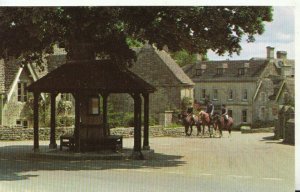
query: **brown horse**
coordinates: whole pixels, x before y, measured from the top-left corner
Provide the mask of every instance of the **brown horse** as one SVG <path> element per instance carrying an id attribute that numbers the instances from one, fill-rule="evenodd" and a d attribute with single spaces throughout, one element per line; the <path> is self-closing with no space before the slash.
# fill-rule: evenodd
<path id="1" fill-rule="evenodd" d="M 231 129 L 233 125 L 234 122 L 232 117 L 229 117 L 226 123 L 225 121 L 225 117 L 222 115 L 217 114 L 214 116 L 215 122 L 214 121 L 215 126 L 215 130 L 217 127 L 220 133 L 220 137 L 222 137 L 222 130 L 228 130 L 229 134 L 230 137 L 231 133 Z"/>
<path id="2" fill-rule="evenodd" d="M 197 134 L 198 136 L 201 130 L 200 127 L 201 129 L 201 122 L 199 117 L 191 114 L 189 114 L 185 111 L 180 114 L 179 115 L 179 119 L 180 119 L 182 123 L 185 128 L 185 132 L 186 136 L 190 136 L 192 133 L 194 124 L 197 128 Z M 190 128 L 190 132 L 189 130 Z"/>
<path id="3" fill-rule="evenodd" d="M 202 123 L 202 136 L 204 136 L 205 126 L 209 127 L 208 128 L 208 132 L 209 130 L 210 137 L 212 137 L 212 132 L 211 134 L 210 126 L 213 125 L 213 121 L 212 120 L 209 116 L 209 114 L 203 111 L 200 111 L 199 114 L 200 119 Z"/>

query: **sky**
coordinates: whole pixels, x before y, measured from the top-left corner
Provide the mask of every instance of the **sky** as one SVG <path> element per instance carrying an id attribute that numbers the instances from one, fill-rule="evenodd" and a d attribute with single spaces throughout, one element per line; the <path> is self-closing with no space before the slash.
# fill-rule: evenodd
<path id="1" fill-rule="evenodd" d="M 275 6 L 273 13 L 273 22 L 265 22 L 265 32 L 261 35 L 256 35 L 255 37 L 256 41 L 252 43 L 246 43 L 246 37 L 243 39 L 241 44 L 242 50 L 239 55 L 233 54 L 231 58 L 227 53 L 223 56 L 219 56 L 210 50 L 208 53 L 208 58 L 211 60 L 224 60 L 228 59 L 233 60 L 247 60 L 253 57 L 257 57 L 264 58 L 266 57 L 266 47 L 270 46 L 275 48 L 275 56 L 277 51 L 287 51 L 287 57 L 290 59 L 295 59 L 295 8 L 291 6 Z"/>

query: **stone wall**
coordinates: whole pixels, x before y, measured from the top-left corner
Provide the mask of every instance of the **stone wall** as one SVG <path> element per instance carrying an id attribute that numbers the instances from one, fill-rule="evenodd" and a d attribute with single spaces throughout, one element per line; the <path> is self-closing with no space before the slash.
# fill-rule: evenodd
<path id="1" fill-rule="evenodd" d="M 294 107 L 286 105 L 282 105 L 284 106 L 280 106 L 280 109 L 278 115 L 278 120 L 276 121 L 274 133 L 274 139 L 283 139 L 285 143 L 291 144 L 295 144 L 295 128 L 294 111 Z"/>
<path id="2" fill-rule="evenodd" d="M 33 129 L 31 128 L 16 128 L 4 127 L 0 127 L 0 140 L 6 141 L 21 140 L 33 140 Z M 168 136 L 172 137 L 181 136 L 185 136 L 184 129 L 183 127 L 173 128 L 164 128 L 161 126 L 154 126 L 149 128 L 149 136 L 152 137 L 159 137 Z M 128 127 L 130 128 L 112 128 L 111 131 L 111 135 L 121 135 L 125 138 L 133 137 L 134 132 L 134 128 L 132 127 Z M 50 128 L 40 128 L 39 131 L 39 139 L 42 140 L 49 140 L 50 138 Z M 56 131 L 56 139 L 58 140 L 61 135 L 67 133 L 71 133 L 74 131 L 73 128 L 57 128 Z M 142 134 L 143 136 L 143 132 L 142 130 Z"/>

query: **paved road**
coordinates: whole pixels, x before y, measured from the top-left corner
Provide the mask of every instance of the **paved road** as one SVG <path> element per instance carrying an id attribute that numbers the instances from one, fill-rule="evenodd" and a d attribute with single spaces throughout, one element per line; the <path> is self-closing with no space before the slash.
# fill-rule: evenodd
<path id="1" fill-rule="evenodd" d="M 150 147 L 156 150 L 154 160 L 142 161 L 73 161 L 51 160 L 33 160 L 21 159 L 17 156 L 8 156 L 4 154 L 10 151 L 16 151 L 20 154 L 31 147 L 32 142 L 0 142 L 0 191 L 7 192 L 22 191 L 27 192 L 80 191 L 128 191 L 147 192 L 190 191 L 208 191 L 253 192 L 270 191 L 287 192 L 294 191 L 295 176 L 294 157 L 294 146 L 287 145 L 271 140 L 272 133 L 244 134 L 234 132 L 229 139 L 226 132 L 224 138 L 199 138 L 195 137 L 169 138 L 150 138 Z M 124 139 L 124 147 L 133 147 L 133 139 Z"/>

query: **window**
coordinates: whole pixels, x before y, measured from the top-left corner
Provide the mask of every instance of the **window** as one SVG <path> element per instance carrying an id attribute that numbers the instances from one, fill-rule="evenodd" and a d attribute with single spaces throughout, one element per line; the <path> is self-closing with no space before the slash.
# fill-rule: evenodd
<path id="1" fill-rule="evenodd" d="M 196 69 L 196 75 L 198 76 L 202 76 L 203 73 L 204 75 L 204 71 L 206 70 L 202 69 Z"/>
<path id="2" fill-rule="evenodd" d="M 17 126 L 22 126 L 22 121 L 21 120 L 17 120 L 16 123 Z"/>
<path id="3" fill-rule="evenodd" d="M 18 101 L 22 102 L 26 102 L 28 97 L 28 94 L 26 89 L 27 85 L 27 83 L 25 82 L 19 82 L 18 85 L 18 96 L 17 94 Z"/>
<path id="4" fill-rule="evenodd" d="M 242 121 L 243 123 L 247 123 L 247 110 L 243 110 L 242 113 Z"/>
<path id="5" fill-rule="evenodd" d="M 88 114 L 91 115 L 99 115 L 100 111 L 99 112 L 100 101 L 98 96 L 93 96 L 89 98 L 88 103 Z"/>
<path id="6" fill-rule="evenodd" d="M 201 96 L 202 99 L 205 99 L 206 97 L 206 89 L 202 89 Z"/>
<path id="7" fill-rule="evenodd" d="M 71 101 L 72 95 L 71 93 L 62 93 L 61 95 L 61 99 L 65 101 Z"/>
<path id="8" fill-rule="evenodd" d="M 16 120 L 16 126 L 19 127 L 28 128 L 28 121 L 26 120 Z"/>
<path id="9" fill-rule="evenodd" d="M 232 117 L 233 111 L 232 110 L 228 110 L 228 116 Z"/>
<path id="10" fill-rule="evenodd" d="M 243 68 L 239 68 L 238 70 L 238 74 L 241 75 L 245 75 L 245 69 Z"/>
<path id="11" fill-rule="evenodd" d="M 219 90 L 215 89 L 213 91 L 213 98 L 214 100 L 218 100 L 218 91 Z"/>
<path id="12" fill-rule="evenodd" d="M 221 68 L 217 68 L 217 75 L 222 75 L 223 74 L 225 69 Z"/>
<path id="13" fill-rule="evenodd" d="M 228 98 L 229 100 L 233 100 L 233 90 L 231 88 L 228 93 Z"/>
<path id="14" fill-rule="evenodd" d="M 23 122 L 23 126 L 24 128 L 28 128 L 28 123 L 25 119 Z"/>
<path id="15" fill-rule="evenodd" d="M 243 100 L 247 100 L 248 98 L 248 94 L 246 89 L 244 90 L 243 91 L 243 97 L 242 98 Z"/>

